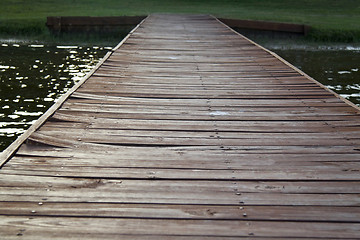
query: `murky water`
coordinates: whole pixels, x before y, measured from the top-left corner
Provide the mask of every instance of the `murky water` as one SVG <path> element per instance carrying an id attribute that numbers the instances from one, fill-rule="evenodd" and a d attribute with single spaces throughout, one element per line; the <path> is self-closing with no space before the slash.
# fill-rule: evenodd
<path id="1" fill-rule="evenodd" d="M 4 149 L 21 134 L 53 104 L 56 99 L 70 88 L 89 71 L 110 48 L 98 47 L 63 46 L 48 46 L 32 44 L 0 43 L 0 152 Z M 360 49 L 344 49 L 340 50 L 328 49 L 321 50 L 293 49 L 285 49 L 273 48 L 274 51 L 311 76 L 360 106 Z"/>
<path id="2" fill-rule="evenodd" d="M 355 49 L 351 48 L 347 49 L 346 48 L 341 50 L 314 50 L 316 49 L 309 50 L 273 49 L 273 51 L 318 81 L 347 99 L 360 106 L 360 49 Z"/>
<path id="3" fill-rule="evenodd" d="M 108 50 L 103 48 L 97 47 L 59 46 L 47 46 L 36 44 L 0 43 L 0 152 L 4 149 L 21 134 L 58 99 L 60 95 L 70 88 L 90 70 Z"/>

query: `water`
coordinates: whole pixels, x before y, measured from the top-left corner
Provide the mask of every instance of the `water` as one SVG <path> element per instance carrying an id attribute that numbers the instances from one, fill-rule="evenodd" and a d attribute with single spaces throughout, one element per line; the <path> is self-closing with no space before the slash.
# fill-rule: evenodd
<path id="1" fill-rule="evenodd" d="M 58 46 L 46 46 L 37 44 L 0 43 L 0 152 L 4 149 L 30 126 L 37 119 L 65 92 L 74 85 L 74 83 L 87 74 L 91 69 L 108 50 L 101 47 Z"/>
<path id="2" fill-rule="evenodd" d="M 111 48 L 97 47 L 65 46 L 47 46 L 36 44 L 8 43 L 0 43 L 0 152 L 4 149 L 21 134 L 53 104 L 60 95 L 73 86 L 75 82 L 82 78 L 106 53 Z M 267 46 L 293 64 L 317 80 L 356 104 L 360 105 L 360 48 L 324 49 L 314 49 L 304 48 L 299 49 L 271 47 Z"/>
<path id="3" fill-rule="evenodd" d="M 341 50 L 329 49 L 325 50 L 313 49 L 308 50 L 304 49 L 303 50 L 285 49 L 273 49 L 273 51 L 312 77 L 340 95 L 345 98 L 360 106 L 360 49 L 356 48 L 345 48 Z"/>

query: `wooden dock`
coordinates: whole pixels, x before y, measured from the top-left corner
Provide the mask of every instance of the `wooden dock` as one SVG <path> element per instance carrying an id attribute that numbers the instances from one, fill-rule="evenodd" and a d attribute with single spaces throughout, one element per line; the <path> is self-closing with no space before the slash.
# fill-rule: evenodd
<path id="1" fill-rule="evenodd" d="M 0 172 L 0 239 L 233 239 L 243 238 L 252 239 L 360 239 L 360 110 L 324 87 L 272 53 L 236 33 L 211 16 L 195 15 L 150 15 L 98 65 L 94 71 L 54 105 L 43 117 L 1 155 L 3 166 Z"/>

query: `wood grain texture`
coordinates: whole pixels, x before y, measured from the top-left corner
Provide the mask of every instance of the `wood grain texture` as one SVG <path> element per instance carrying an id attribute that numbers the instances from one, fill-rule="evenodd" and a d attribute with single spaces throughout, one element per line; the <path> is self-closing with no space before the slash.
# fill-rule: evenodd
<path id="1" fill-rule="evenodd" d="M 64 98 L 4 154 L 6 163 L 0 170 L 0 236 L 7 239 L 238 239 L 360 239 L 360 110 L 350 104 L 276 55 L 233 31 L 211 16 L 201 15 L 150 15 L 109 53 L 105 61 Z"/>

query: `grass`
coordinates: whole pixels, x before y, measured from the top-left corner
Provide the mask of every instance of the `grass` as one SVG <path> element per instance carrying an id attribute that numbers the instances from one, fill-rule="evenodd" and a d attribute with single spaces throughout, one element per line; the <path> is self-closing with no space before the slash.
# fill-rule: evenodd
<path id="1" fill-rule="evenodd" d="M 49 34 L 45 26 L 46 16 L 99 16 L 146 15 L 152 13 L 192 13 L 211 14 L 218 17 L 222 17 L 242 19 L 263 20 L 306 24 L 312 26 L 313 30 L 309 35 L 309 39 L 317 41 L 360 42 L 360 0 L 253 0 L 160 0 L 64 0 L 60 1 L 50 0 L 1 0 L 0 17 L 0 36 L 31 36 L 37 38 L 44 38 Z"/>

